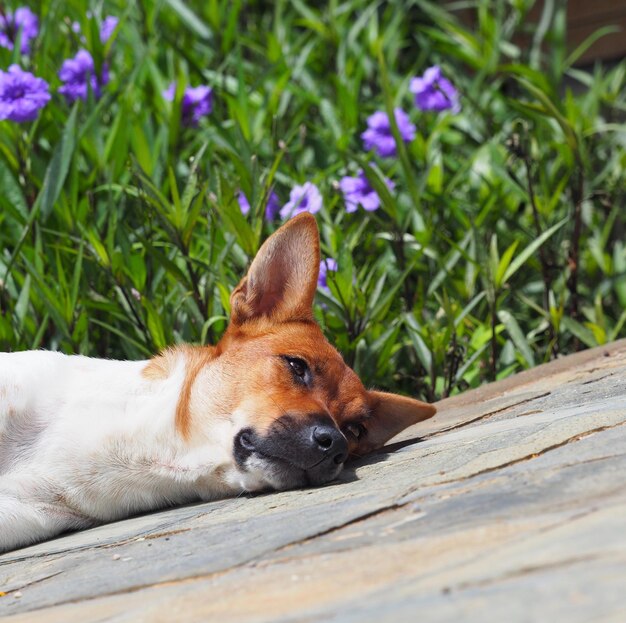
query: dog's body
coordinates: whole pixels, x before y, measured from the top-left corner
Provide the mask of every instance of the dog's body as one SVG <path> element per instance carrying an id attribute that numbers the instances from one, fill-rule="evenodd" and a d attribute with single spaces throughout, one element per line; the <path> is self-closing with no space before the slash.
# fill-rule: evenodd
<path id="1" fill-rule="evenodd" d="M 324 337 L 311 312 L 319 265 L 319 242 L 314 218 L 305 213 L 286 224 L 263 245 L 249 272 L 231 295 L 231 324 L 216 347 L 180 346 L 145 362 L 109 361 L 42 351 L 0 354 L 0 552 L 74 529 L 83 528 L 165 506 L 232 495 L 242 492 L 320 484 L 336 478 L 349 453 L 362 455 L 380 446 L 408 425 L 432 416 L 436 409 L 416 400 L 367 390 Z"/>
<path id="2" fill-rule="evenodd" d="M 209 441 L 187 444 L 175 431 L 175 413 L 188 365 L 184 350 L 177 354 L 171 376 L 162 380 L 151 380 L 142 374 L 150 362 L 106 361 L 43 351 L 0 355 L 0 524 L 0 548 L 38 539 L 71 528 L 83 528 L 154 508 L 240 492 L 244 487 L 232 465 L 233 424 L 214 419 Z"/>

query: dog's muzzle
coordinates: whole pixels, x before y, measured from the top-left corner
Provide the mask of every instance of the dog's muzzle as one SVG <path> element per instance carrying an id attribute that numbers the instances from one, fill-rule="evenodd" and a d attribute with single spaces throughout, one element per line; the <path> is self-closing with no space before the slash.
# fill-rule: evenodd
<path id="1" fill-rule="evenodd" d="M 348 456 L 348 447 L 347 440 L 328 416 L 310 416 L 304 425 L 293 416 L 285 415 L 276 420 L 265 435 L 260 435 L 252 428 L 243 428 L 234 438 L 234 455 L 238 465 L 242 470 L 257 469 L 267 471 L 269 484 L 275 488 L 287 488 L 306 485 L 321 485 L 336 478 Z"/>

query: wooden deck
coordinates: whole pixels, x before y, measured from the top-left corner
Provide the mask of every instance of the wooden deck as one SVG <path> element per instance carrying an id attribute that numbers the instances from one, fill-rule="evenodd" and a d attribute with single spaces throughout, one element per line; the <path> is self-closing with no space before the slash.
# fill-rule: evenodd
<path id="1" fill-rule="evenodd" d="M 386 451 L 351 466 L 337 483 L 321 488 L 234 499 L 170 510 L 112 524 L 0 556 L 0 619 L 8 622 L 164 621 L 274 622 L 313 621 L 508 621 L 626 621 L 626 345 L 624 341 L 573 356 L 442 402 L 439 414 L 431 421 L 407 431 Z"/>

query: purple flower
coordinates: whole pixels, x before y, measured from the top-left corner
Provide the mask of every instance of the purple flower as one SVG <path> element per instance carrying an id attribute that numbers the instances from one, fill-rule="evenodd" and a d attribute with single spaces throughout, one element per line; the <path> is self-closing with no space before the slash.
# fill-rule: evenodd
<path id="1" fill-rule="evenodd" d="M 422 77 L 416 77 L 411 80 L 410 86 L 410 90 L 415 96 L 415 104 L 423 111 L 439 111 L 450 110 L 455 113 L 460 111 L 459 95 L 457 91 L 450 81 L 444 77 L 439 66 L 434 66 L 427 69 Z"/>
<path id="2" fill-rule="evenodd" d="M 396 144 L 391 130 L 389 117 L 384 111 L 377 111 L 367 119 L 368 129 L 360 135 L 363 140 L 365 150 L 375 149 L 378 154 L 382 157 L 388 157 L 395 156 L 396 152 Z M 400 108 L 395 108 L 394 113 L 395 119 L 403 142 L 409 142 L 413 140 L 415 136 L 415 126 L 411 123 L 407 114 Z"/>
<path id="3" fill-rule="evenodd" d="M 247 198 L 243 191 L 239 191 L 237 198 L 240 208 L 241 213 L 245 216 L 250 212 L 251 207 Z"/>
<path id="4" fill-rule="evenodd" d="M 317 186 L 310 182 L 307 182 L 303 185 L 297 185 L 290 191 L 290 201 L 283 206 L 280 210 L 280 215 L 282 219 L 290 218 L 302 212 L 309 212 L 312 214 L 318 213 L 322 206 L 322 197 Z"/>
<path id="5" fill-rule="evenodd" d="M 212 103 L 213 91 L 211 87 L 202 85 L 197 87 L 186 87 L 183 96 L 181 104 L 182 121 L 183 125 L 193 127 L 197 126 L 201 118 L 208 115 L 212 112 Z M 163 97 L 170 102 L 175 100 L 176 86 L 173 82 L 163 94 Z"/>
<path id="6" fill-rule="evenodd" d="M 268 222 L 274 220 L 280 211 L 280 201 L 276 193 L 272 191 L 269 196 L 268 199 L 265 212 L 265 217 Z"/>
<path id="7" fill-rule="evenodd" d="M 336 261 L 332 258 L 328 258 L 321 261 L 320 264 L 318 280 L 318 287 L 324 290 L 329 290 L 327 283 L 327 275 L 328 271 L 335 272 L 339 269 Z"/>
<path id="8" fill-rule="evenodd" d="M 349 213 L 357 211 L 359 204 L 367 211 L 372 211 L 377 210 L 380 206 L 380 199 L 377 193 L 371 186 L 363 170 L 359 170 L 356 177 L 345 176 L 339 181 L 339 186 L 344 195 L 346 206 L 346 211 Z M 386 179 L 386 183 L 389 189 L 394 189 L 394 184 L 390 179 Z"/>
<path id="9" fill-rule="evenodd" d="M 100 28 L 100 40 L 103 45 L 108 41 L 116 27 L 119 21 L 118 17 L 112 16 L 107 16 L 103 21 Z"/>
<path id="10" fill-rule="evenodd" d="M 88 95 L 89 86 L 90 86 L 95 98 L 99 98 L 101 94 L 101 87 L 107 84 L 109 80 L 108 67 L 103 65 L 100 78 L 96 77 L 94 62 L 90 53 L 85 50 L 79 50 L 75 57 L 64 61 L 58 75 L 60 79 L 64 82 L 63 86 L 59 88 L 59 93 L 64 94 L 69 104 L 78 99 L 86 100 Z"/>
<path id="11" fill-rule="evenodd" d="M 280 208 L 278 197 L 274 191 L 271 191 L 266 205 L 265 218 L 268 222 L 274 219 Z M 250 204 L 245 194 L 241 191 L 240 191 L 237 198 L 242 214 L 247 215 L 250 210 Z"/>
<path id="12" fill-rule="evenodd" d="M 119 22 L 118 18 L 114 16 L 107 16 L 103 21 L 100 27 L 100 40 L 102 44 L 106 44 Z M 74 21 L 71 25 L 71 31 L 80 36 L 81 32 L 81 26 L 78 21 Z M 86 14 L 89 19 L 92 19 L 92 14 L 89 10 Z M 80 39 L 84 44 L 85 40 L 85 37 L 81 35 Z"/>
<path id="13" fill-rule="evenodd" d="M 18 33 L 21 29 L 21 54 L 28 54 L 30 50 L 30 41 L 38 36 L 38 18 L 28 7 L 19 7 L 13 15 L 9 10 L 4 15 L 0 14 L 0 46 L 12 50 L 17 39 Z"/>
<path id="14" fill-rule="evenodd" d="M 22 70 L 19 66 L 14 64 L 10 66 L 6 72 L 0 71 L 0 120 L 9 120 L 20 123 L 33 120 L 37 117 L 38 111 L 44 107 L 51 98 L 48 89 L 48 84 L 42 79 Z"/>

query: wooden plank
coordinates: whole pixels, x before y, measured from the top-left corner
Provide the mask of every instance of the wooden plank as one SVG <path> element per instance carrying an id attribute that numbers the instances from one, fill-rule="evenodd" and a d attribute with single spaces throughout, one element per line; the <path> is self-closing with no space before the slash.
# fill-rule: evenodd
<path id="1" fill-rule="evenodd" d="M 613 19 L 601 20 L 590 23 L 573 23 L 569 26 L 568 35 L 569 47 L 573 50 L 601 27 L 606 26 L 615 26 L 619 28 L 619 32 L 608 34 L 597 40 L 581 58 L 577 63 L 578 65 L 591 62 L 595 60 L 607 60 L 623 58 L 626 54 L 626 15 L 621 15 Z"/>
<path id="2" fill-rule="evenodd" d="M 572 23 L 578 23 L 591 20 L 595 21 L 600 20 L 607 22 L 613 19 L 626 16 L 626 0 L 594 0 L 592 3 L 587 0 L 568 0 L 567 6 L 568 16 L 568 21 Z"/>
<path id="3" fill-rule="evenodd" d="M 576 64 L 580 66 L 588 65 L 597 60 L 618 60 L 626 56 L 626 0 L 596 0 L 592 3 L 585 0 L 569 0 L 567 7 L 567 47 L 570 52 L 577 48 L 585 39 L 601 28 L 607 26 L 615 26 L 619 28 L 619 32 L 606 35 L 594 43 L 581 57 Z M 448 7 L 463 25 L 472 29 L 476 29 L 476 14 L 474 10 L 467 9 L 455 2 L 447 2 Z M 526 17 L 525 23 L 536 24 L 540 21 L 545 2 L 536 2 L 531 9 Z M 529 45 L 532 39 L 532 33 L 528 32 L 523 33 L 519 32 L 514 39 L 514 43 L 523 48 Z"/>

